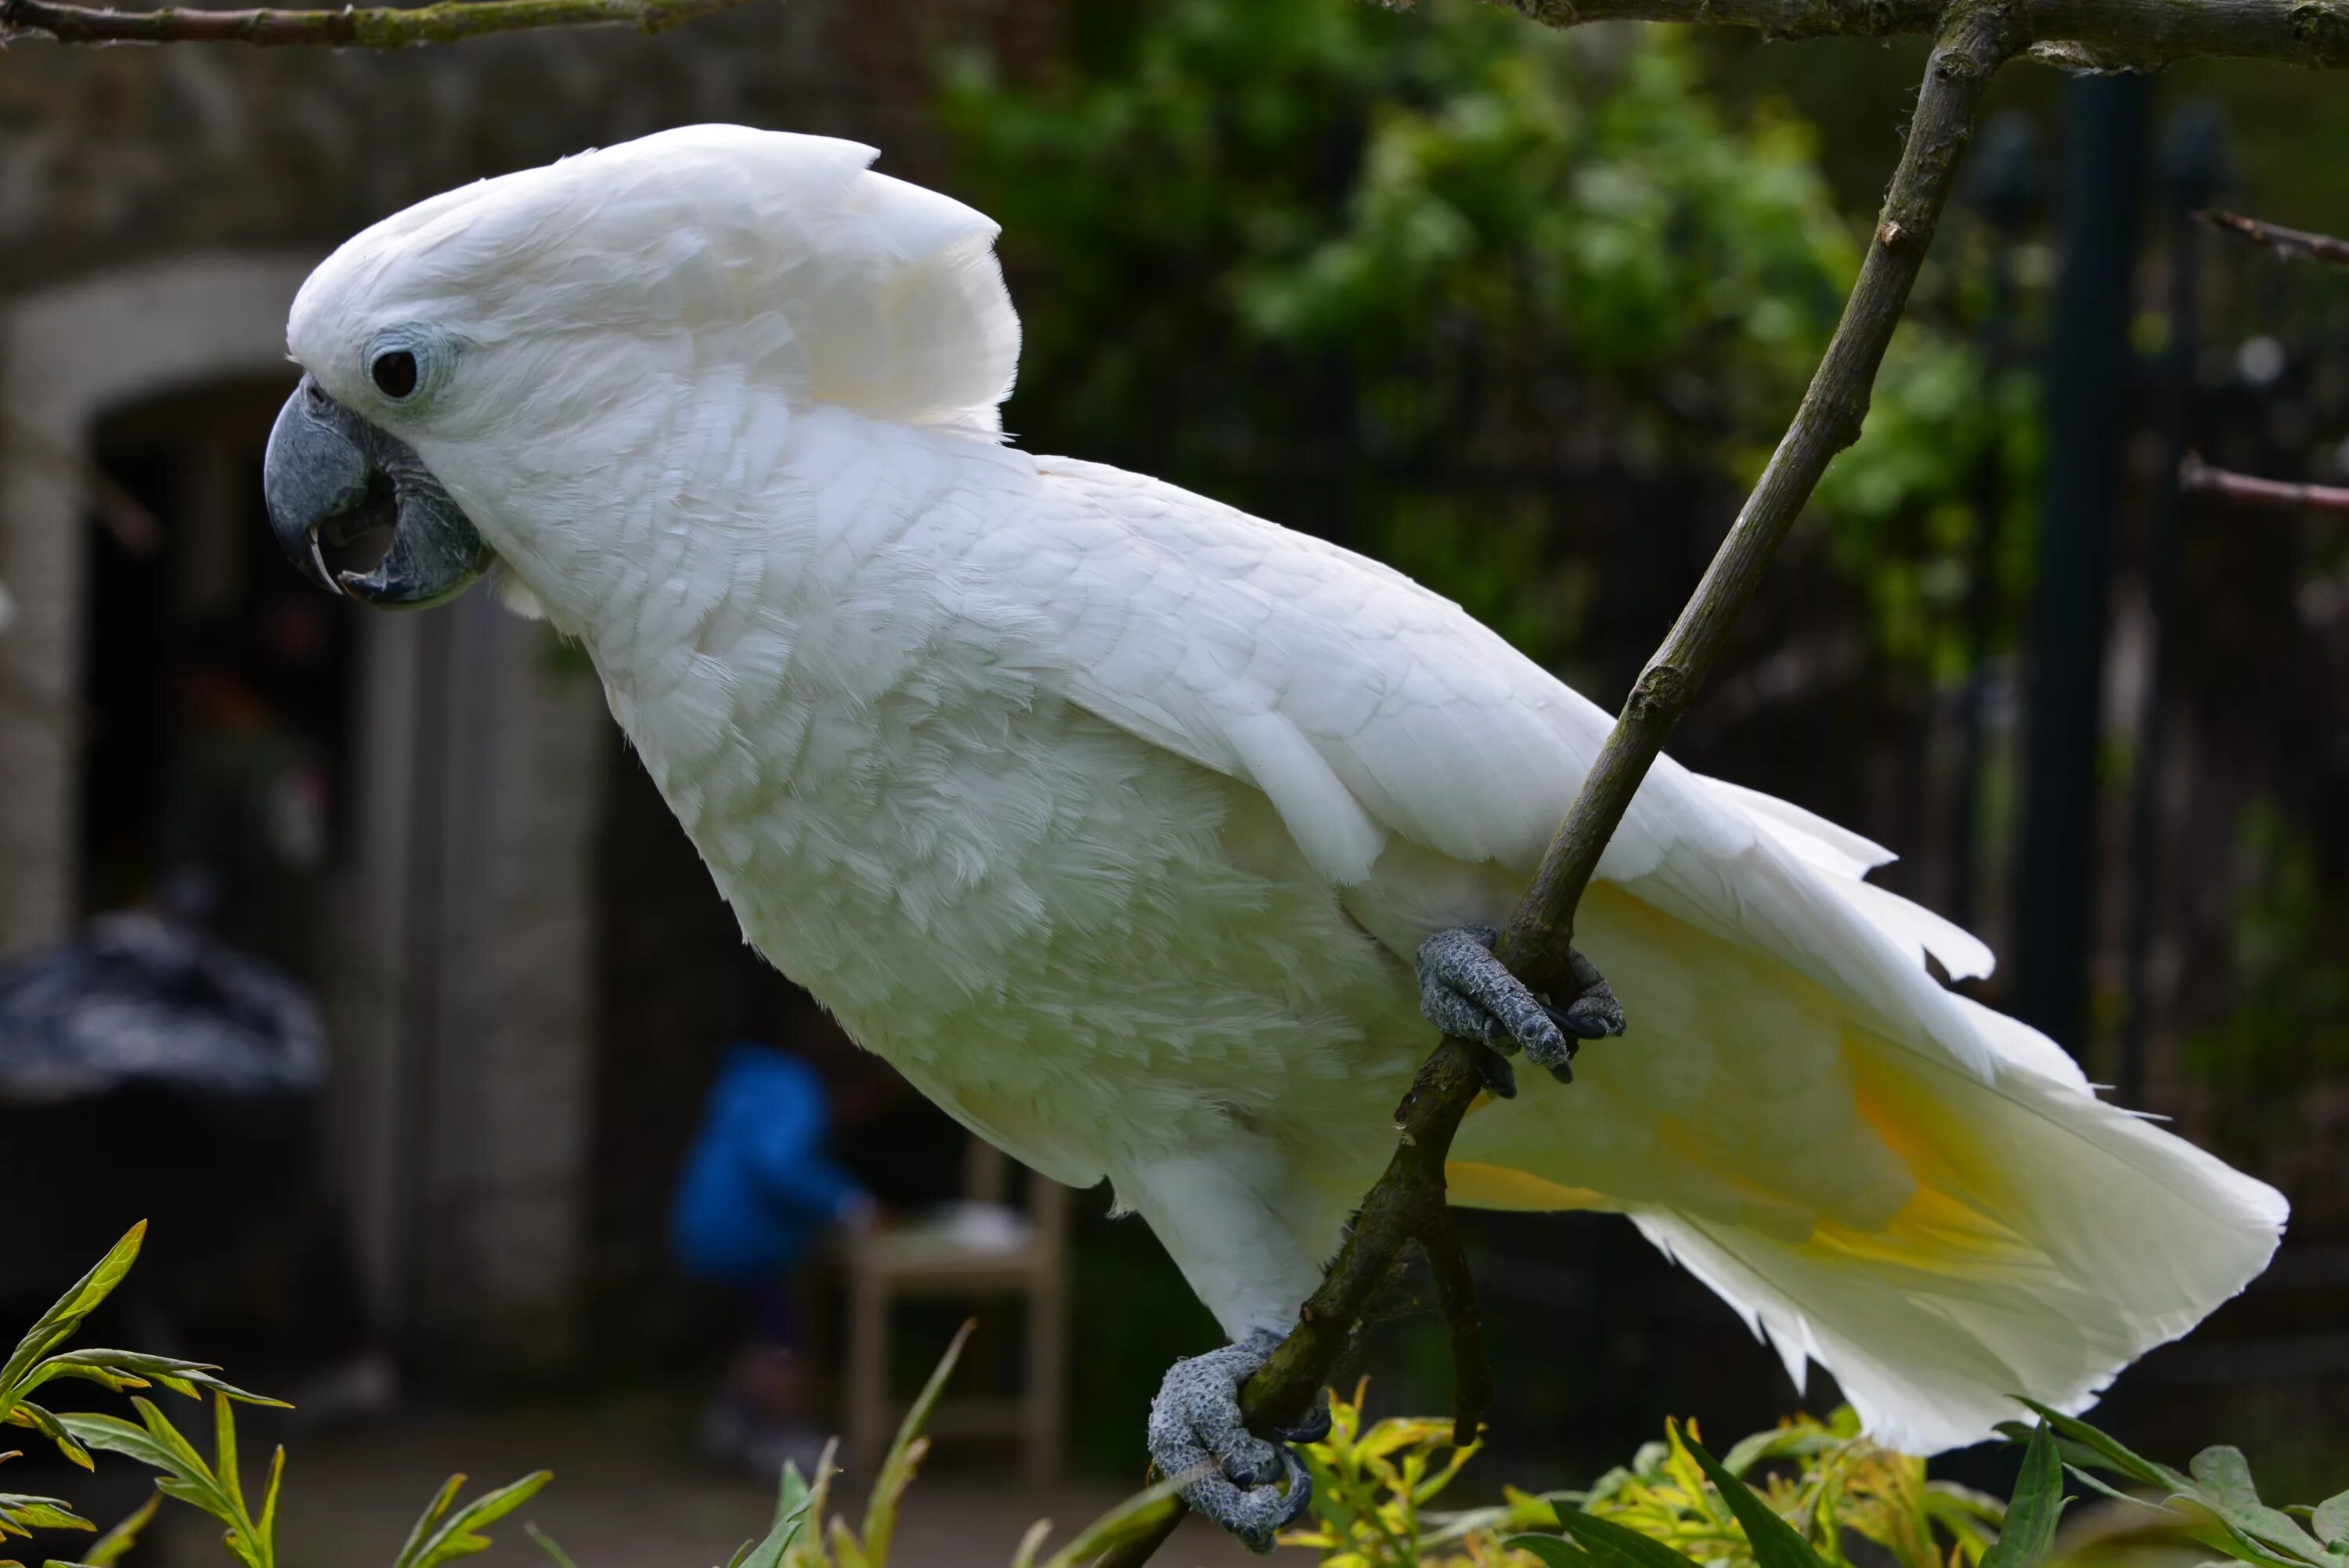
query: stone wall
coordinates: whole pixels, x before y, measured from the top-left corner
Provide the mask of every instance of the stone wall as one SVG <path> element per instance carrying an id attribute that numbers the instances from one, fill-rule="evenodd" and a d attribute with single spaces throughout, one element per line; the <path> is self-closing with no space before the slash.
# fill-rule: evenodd
<path id="1" fill-rule="evenodd" d="M 27 40 L 0 53 L 0 573 L 20 612 L 0 645 L 0 953 L 57 936 L 73 921 L 86 484 L 91 431 L 112 406 L 280 367 L 284 308 L 306 268 L 354 230 L 449 186 L 681 123 L 717 119 L 854 136 L 885 148 L 885 168 L 936 181 L 942 164 L 921 112 L 929 66 L 947 48 L 976 42 L 1016 55 L 1038 46 L 1057 7 L 1032 0 L 923 5 L 915 0 L 764 0 L 652 39 L 622 30 L 512 36 L 393 54 L 205 47 L 76 50 Z M 626 1052 L 633 1083 L 697 1067 L 710 1044 L 696 997 L 745 957 L 697 863 L 660 875 L 673 907 L 601 907 L 606 785 L 620 752 L 590 675 L 483 597 L 413 618 L 369 618 L 355 693 L 356 845 L 338 901 L 337 1069 L 327 1138 L 365 1296 L 378 1325 L 442 1365 L 558 1367 L 581 1343 L 596 1145 L 622 1156 L 603 1190 L 643 1194 L 667 1179 L 675 1132 L 635 1140 L 618 1107 L 597 1112 L 599 1060 Z M 679 927 L 719 934 L 657 968 L 619 1039 L 606 1027 L 596 956 L 626 948 L 631 923 L 675 923 Z M 643 1261 L 657 1245 L 658 1204 L 622 1202 L 602 1242 Z"/>

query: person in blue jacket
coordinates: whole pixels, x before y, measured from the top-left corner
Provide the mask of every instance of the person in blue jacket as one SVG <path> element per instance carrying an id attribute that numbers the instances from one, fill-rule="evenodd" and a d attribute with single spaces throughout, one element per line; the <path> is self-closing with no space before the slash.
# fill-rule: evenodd
<path id="1" fill-rule="evenodd" d="M 773 1046 L 742 1041 L 728 1048 L 688 1152 L 670 1210 L 675 1260 L 688 1275 L 731 1288 L 745 1306 L 750 1338 L 733 1359 L 720 1399 L 704 1419 L 704 1447 L 771 1473 L 787 1457 L 811 1467 L 821 1434 L 804 1424 L 799 1329 L 789 1275 L 833 1229 L 867 1229 L 877 1216 L 877 1202 L 827 1151 L 833 1112 L 824 1078 L 812 1064 Z"/>

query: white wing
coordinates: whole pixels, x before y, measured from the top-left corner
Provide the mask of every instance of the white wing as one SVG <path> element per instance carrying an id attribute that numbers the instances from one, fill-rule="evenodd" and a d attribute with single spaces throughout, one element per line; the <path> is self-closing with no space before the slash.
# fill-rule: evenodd
<path id="1" fill-rule="evenodd" d="M 1991 954 L 1972 935 L 1862 879 L 1885 850 L 1788 804 L 1661 762 L 1652 770 L 1602 860 L 1580 937 L 1627 998 L 1634 1036 L 1586 1056 L 1572 1094 L 1527 1093 L 1473 1117 L 1454 1148 L 1456 1196 L 1492 1206 L 1617 1208 L 1718 1291 L 1782 1352 L 1799 1384 L 1806 1357 L 1829 1367 L 1882 1440 L 1929 1450 L 1985 1437 L 2018 1391 L 2078 1409 L 2137 1354 L 2186 1330 L 2266 1264 L 2285 1214 L 2278 1193 L 2092 1095 L 2073 1059 L 2038 1033 L 1944 989 L 1923 963 L 1930 953 L 1955 975 L 1987 974 Z M 1436 923 L 1499 911 L 1457 903 L 1523 883 L 1597 754 L 1610 720 L 1449 602 L 1372 562 L 1153 480 L 1065 459 L 1043 459 L 1040 489 L 1013 485 L 1017 506 L 976 548 L 975 561 L 1039 618 L 1073 699 L 1135 734 L 1262 789 L 1312 863 L 1400 957 Z"/>

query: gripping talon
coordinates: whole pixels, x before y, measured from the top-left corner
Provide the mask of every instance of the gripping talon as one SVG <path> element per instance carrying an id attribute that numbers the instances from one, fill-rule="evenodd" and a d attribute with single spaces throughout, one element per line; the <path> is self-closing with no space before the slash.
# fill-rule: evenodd
<path id="1" fill-rule="evenodd" d="M 1569 975 L 1576 987 L 1575 998 L 1563 1007 L 1554 1006 L 1519 982 L 1494 954 L 1499 933 L 1491 926 L 1462 925 L 1428 937 L 1415 954 L 1424 1016 L 1449 1036 L 1480 1041 L 1505 1056 L 1521 1049 L 1561 1081 L 1571 1082 L 1571 1063 L 1579 1041 L 1621 1035 L 1626 1024 L 1621 1006 L 1594 965 L 1578 951 L 1569 950 Z M 1485 1083 L 1498 1096 L 1508 1098 L 1489 1072 Z M 1514 1090 L 1514 1077 L 1503 1080 Z"/>
<path id="2" fill-rule="evenodd" d="M 1311 1501 L 1311 1485 L 1304 1467 L 1286 1446 L 1259 1438 L 1247 1429 L 1238 1404 L 1239 1389 L 1267 1361 L 1281 1339 L 1268 1330 L 1223 1349 L 1177 1362 L 1167 1373 L 1149 1415 L 1148 1445 L 1160 1473 L 1179 1480 L 1185 1501 L 1260 1553 L 1269 1551 L 1278 1532 L 1299 1517 Z M 1325 1406 L 1319 1413 L 1319 1432 L 1326 1435 L 1330 1418 Z"/>
<path id="3" fill-rule="evenodd" d="M 1326 1388 L 1314 1407 L 1298 1425 L 1279 1431 L 1280 1439 L 1290 1445 L 1301 1446 L 1319 1442 L 1327 1438 L 1332 1429 L 1332 1418 Z"/>

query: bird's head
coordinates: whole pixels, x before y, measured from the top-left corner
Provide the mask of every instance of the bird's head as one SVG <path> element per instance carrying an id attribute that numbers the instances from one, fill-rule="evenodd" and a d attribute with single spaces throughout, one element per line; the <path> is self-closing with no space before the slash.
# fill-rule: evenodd
<path id="1" fill-rule="evenodd" d="M 264 467 L 272 528 L 292 561 L 322 586 L 380 606 L 423 606 L 453 597 L 499 563 L 542 598 L 580 561 L 627 551 L 620 531 L 713 514 L 754 511 L 739 490 L 743 472 L 767 468 L 798 417 L 818 404 L 994 438 L 1016 364 L 1019 331 L 991 250 L 996 225 L 961 203 L 868 171 L 874 150 L 853 143 L 720 125 L 678 129 L 446 192 L 381 222 L 344 244 L 305 282 L 288 320 L 289 351 L 305 374 L 275 421 Z M 336 571 L 328 551 L 387 528 L 389 546 L 371 571 Z"/>

